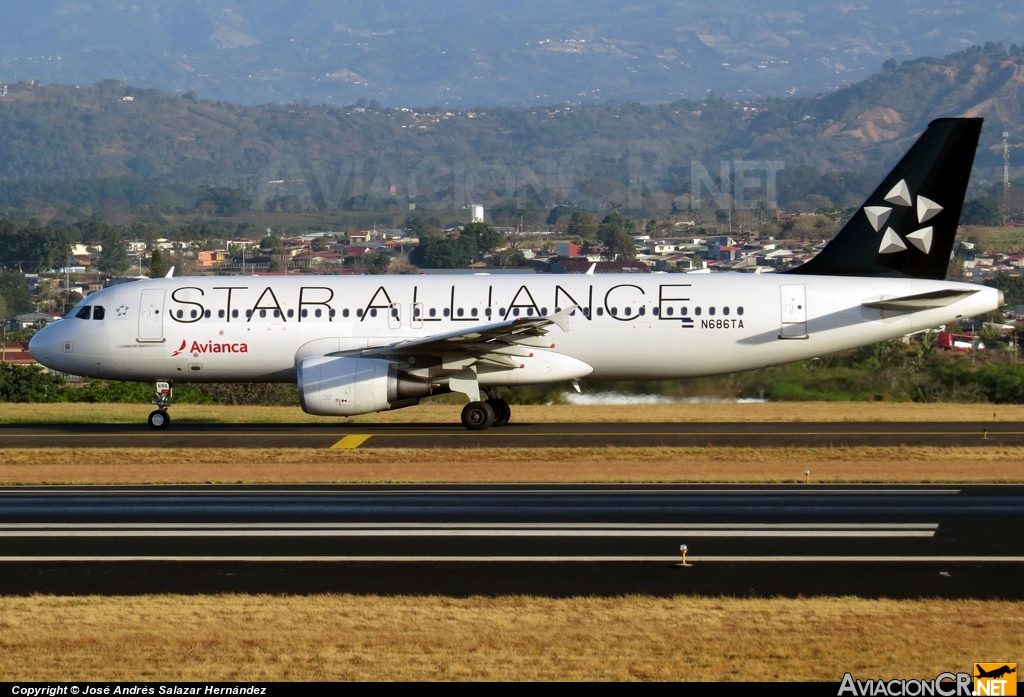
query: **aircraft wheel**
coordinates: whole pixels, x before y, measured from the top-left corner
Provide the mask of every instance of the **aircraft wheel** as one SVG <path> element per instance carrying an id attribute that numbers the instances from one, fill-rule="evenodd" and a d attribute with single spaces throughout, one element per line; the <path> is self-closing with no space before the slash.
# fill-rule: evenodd
<path id="1" fill-rule="evenodd" d="M 148 418 L 148 422 L 151 427 L 159 430 L 166 429 L 170 423 L 170 417 L 166 410 L 157 409 L 151 413 Z"/>
<path id="2" fill-rule="evenodd" d="M 495 421 L 495 411 L 488 402 L 479 401 L 475 402 L 471 402 L 465 406 L 462 412 L 461 419 L 464 426 L 470 430 L 484 430 L 492 426 Z"/>
<path id="3" fill-rule="evenodd" d="M 493 398 L 485 401 L 491 406 L 495 413 L 495 417 L 493 426 L 497 427 L 506 425 L 509 421 L 511 416 L 511 409 L 509 404 L 504 400 L 497 398 Z"/>

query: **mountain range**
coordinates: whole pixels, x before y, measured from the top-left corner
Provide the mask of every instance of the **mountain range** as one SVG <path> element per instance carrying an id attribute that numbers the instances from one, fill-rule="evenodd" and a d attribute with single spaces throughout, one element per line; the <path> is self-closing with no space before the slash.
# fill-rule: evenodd
<path id="1" fill-rule="evenodd" d="M 646 197 L 661 195 L 661 207 L 688 192 L 697 163 L 718 179 L 721 161 L 780 162 L 779 191 L 816 191 L 836 205 L 853 205 L 936 116 L 984 116 L 987 120 L 975 169 L 976 187 L 1001 176 L 1003 130 L 1008 131 L 1014 169 L 1024 164 L 1024 55 L 991 43 L 944 56 L 889 64 L 881 72 L 823 95 L 742 100 L 713 96 L 647 105 L 637 102 L 464 109 L 386 107 L 371 101 L 345 106 L 294 104 L 247 106 L 105 81 L 83 88 L 24 82 L 5 85 L 0 98 L 0 180 L 78 180 L 118 177 L 180 185 L 241 187 L 258 200 L 298 198 L 300 205 L 367 208 L 375 200 L 401 206 L 445 200 L 456 203 L 527 196 L 543 207 L 565 202 L 599 208 L 620 201 L 647 207 Z"/>
<path id="2" fill-rule="evenodd" d="M 275 102 L 342 104 L 375 100 L 386 106 L 457 107 L 632 101 L 660 103 L 704 97 L 709 90 L 738 99 L 822 93 L 867 77 L 889 59 L 900 61 L 945 54 L 994 40 L 1009 46 L 1024 39 L 1024 5 L 1008 0 L 841 0 L 825 3 L 803 0 L 642 3 L 617 0 L 437 0 L 428 4 L 406 0 L 355 0 L 343 3 L 303 0 L 38 0 L 32 3 L 6 3 L 3 13 L 4 39 L 0 46 L 0 80 L 89 85 L 108 77 L 137 86 L 181 93 L 194 91 L 202 98 L 248 104 Z"/>

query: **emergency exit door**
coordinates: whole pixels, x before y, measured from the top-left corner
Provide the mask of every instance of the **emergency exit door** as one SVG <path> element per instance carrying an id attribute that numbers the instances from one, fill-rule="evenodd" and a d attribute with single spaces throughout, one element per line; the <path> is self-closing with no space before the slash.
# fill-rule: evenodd
<path id="1" fill-rule="evenodd" d="M 145 342 L 163 342 L 163 309 L 165 290 L 161 289 L 148 289 L 141 292 L 138 320 L 138 340 Z"/>
<path id="2" fill-rule="evenodd" d="M 806 325 L 807 311 L 805 285 L 784 285 L 780 287 L 781 295 L 781 328 L 780 339 L 802 339 L 807 338 Z"/>

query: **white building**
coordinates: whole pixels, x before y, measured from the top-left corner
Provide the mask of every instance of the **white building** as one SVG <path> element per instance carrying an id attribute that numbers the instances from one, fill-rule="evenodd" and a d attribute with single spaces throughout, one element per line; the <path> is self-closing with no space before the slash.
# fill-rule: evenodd
<path id="1" fill-rule="evenodd" d="M 477 204 L 473 204 L 470 206 L 471 214 L 471 223 L 480 223 L 484 222 L 484 206 Z"/>

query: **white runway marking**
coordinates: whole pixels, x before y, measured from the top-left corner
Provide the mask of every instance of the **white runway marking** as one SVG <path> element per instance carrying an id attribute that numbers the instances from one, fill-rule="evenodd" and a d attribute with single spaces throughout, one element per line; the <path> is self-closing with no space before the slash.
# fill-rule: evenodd
<path id="1" fill-rule="evenodd" d="M 0 556 L 0 563 L 159 562 L 273 563 L 546 563 L 646 563 L 679 564 L 680 556 L 491 556 L 237 556 L 183 556 L 179 555 L 99 556 L 41 556 Z M 692 564 L 713 563 L 970 563 L 1024 563 L 1023 556 L 690 556 L 687 561 Z"/>
<path id="2" fill-rule="evenodd" d="M 244 524 L 41 524 L 23 523 L 0 525 L 0 538 L 233 538 L 290 537 L 294 538 L 419 537 L 483 537 L 506 538 L 546 537 L 561 538 L 661 538 L 885 538 L 934 537 L 939 524 L 859 524 L 837 523 L 773 524 L 714 523 L 694 524 L 502 524 L 411 523 L 407 524 L 342 523 Z"/>

